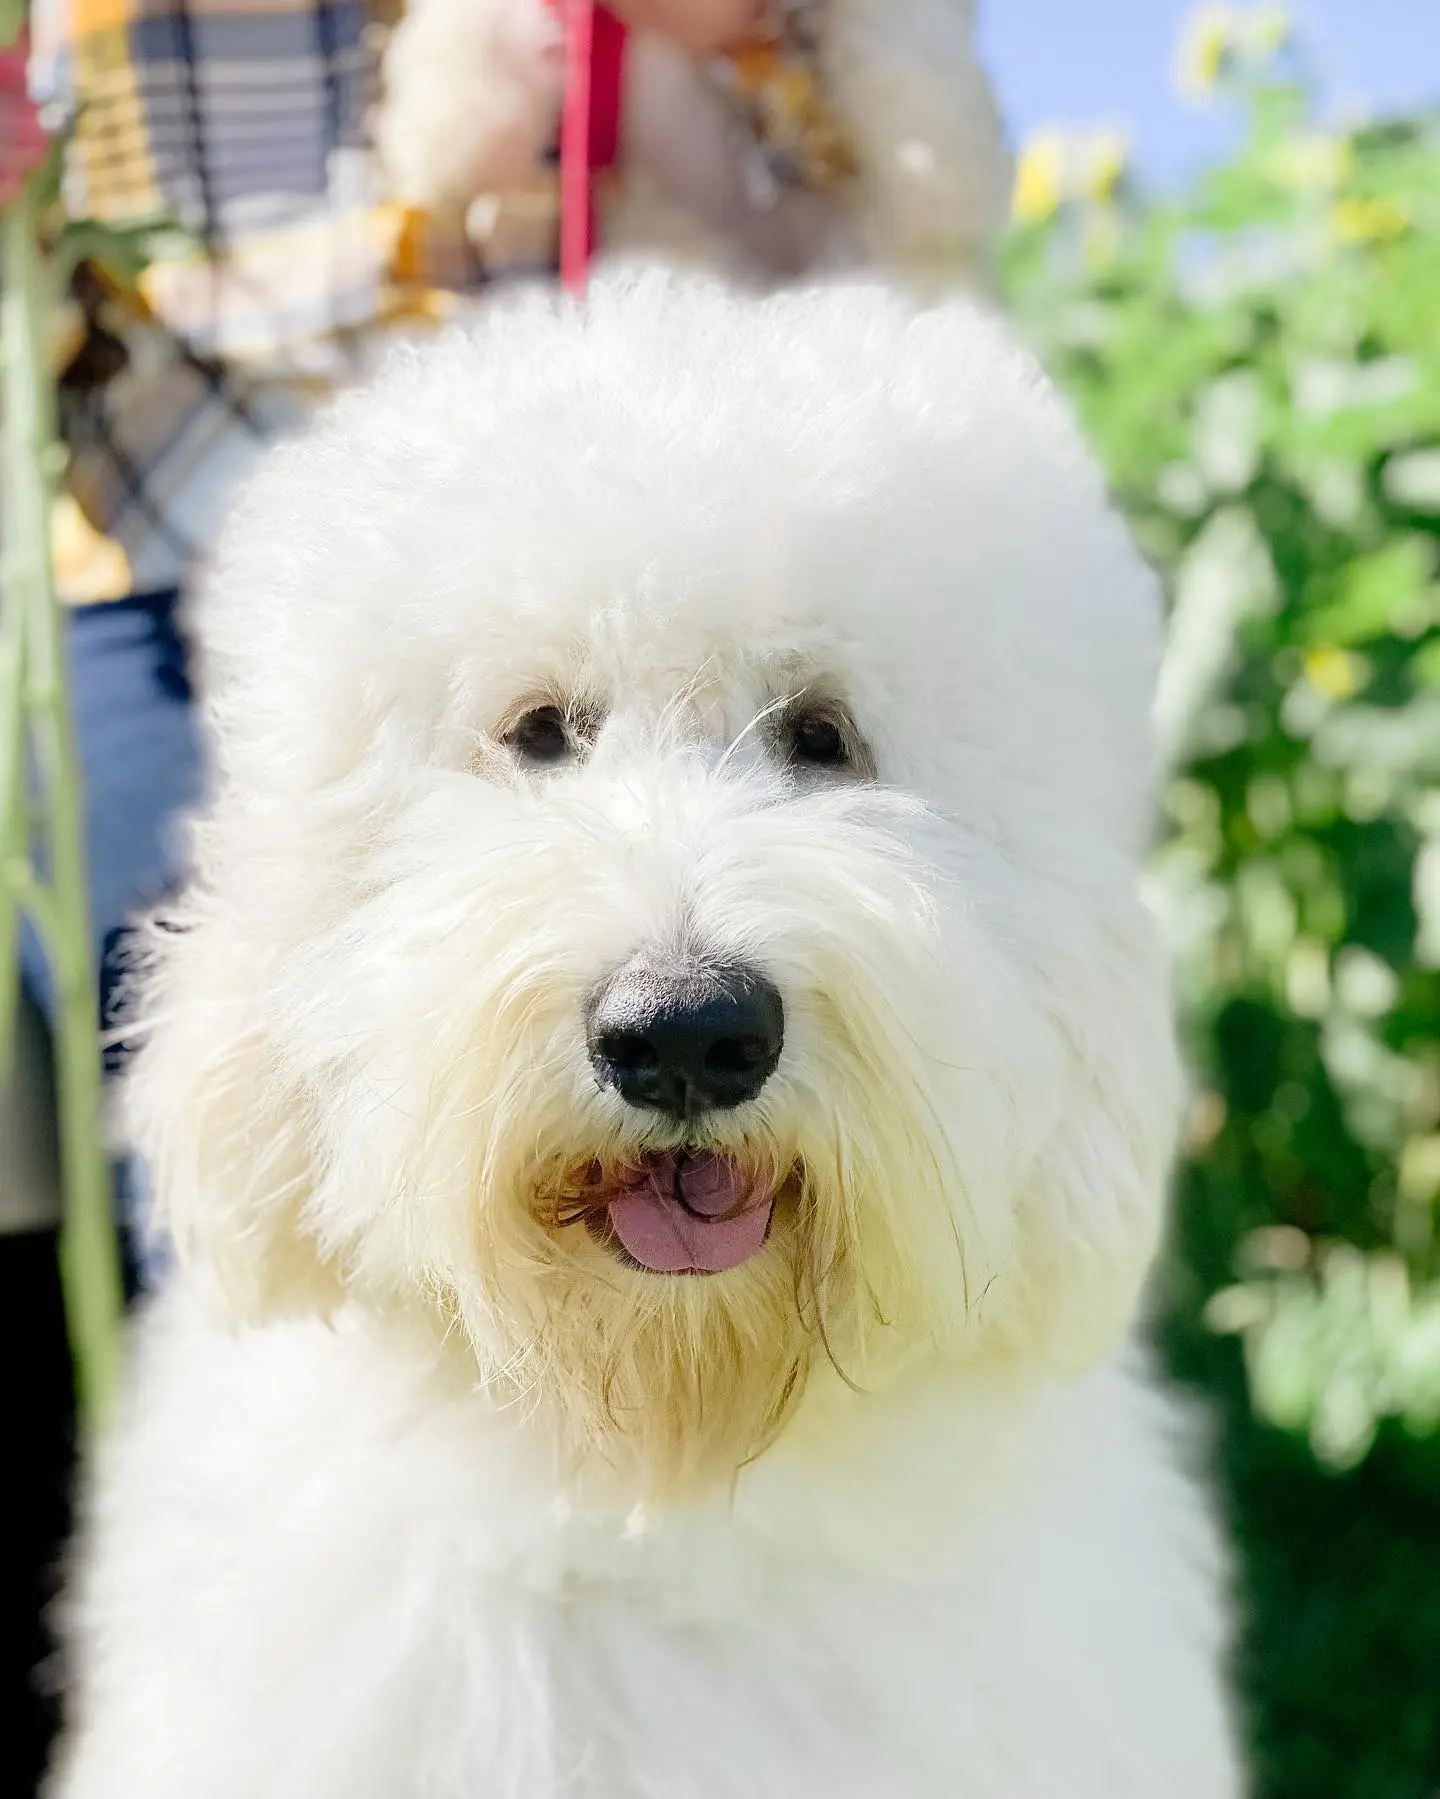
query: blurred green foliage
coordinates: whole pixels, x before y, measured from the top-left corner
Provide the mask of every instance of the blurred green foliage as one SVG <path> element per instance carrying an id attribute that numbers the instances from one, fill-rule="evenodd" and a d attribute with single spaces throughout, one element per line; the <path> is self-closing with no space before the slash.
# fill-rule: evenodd
<path id="1" fill-rule="evenodd" d="M 1196 1087 L 1180 1174 L 1177 1235 L 1162 1330 L 1175 1372 L 1216 1397 L 1248 1619 L 1240 1666 L 1262 1799 L 1435 1799 L 1440 1786 L 1440 987 L 1440 119 L 1399 120 L 1336 136 L 1318 125 L 1297 47 L 1272 25 L 1258 55 L 1211 53 L 1209 73 L 1246 118 L 1242 147 L 1176 201 L 1147 201 L 1129 185 L 1111 136 L 1069 150 L 1051 137 L 1021 176 L 1022 219 L 1009 244 L 1008 289 L 1024 328 L 1075 404 L 1144 549 L 1167 576 L 1173 607 L 1157 717 L 1170 769 L 1154 894 L 1177 943 L 1182 1014 Z"/>

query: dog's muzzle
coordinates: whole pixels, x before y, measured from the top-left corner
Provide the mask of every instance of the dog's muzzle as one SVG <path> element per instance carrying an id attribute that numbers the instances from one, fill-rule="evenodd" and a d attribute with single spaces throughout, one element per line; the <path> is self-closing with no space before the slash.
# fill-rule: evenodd
<path id="1" fill-rule="evenodd" d="M 757 970 L 739 964 L 693 965 L 669 973 L 638 957 L 611 976 L 591 999 L 586 1016 L 588 1056 L 599 1080 L 631 1105 L 685 1121 L 705 1112 L 731 1109 L 756 1098 L 778 1065 L 784 1038 L 784 1007 L 778 988 Z"/>

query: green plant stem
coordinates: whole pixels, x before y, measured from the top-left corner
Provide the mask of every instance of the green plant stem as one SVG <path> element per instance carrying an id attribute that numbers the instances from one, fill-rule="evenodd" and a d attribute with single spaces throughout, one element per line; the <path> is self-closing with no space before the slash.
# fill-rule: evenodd
<path id="1" fill-rule="evenodd" d="M 50 296 L 36 226 L 37 175 L 0 221 L 5 280 L 0 300 L 0 338 L 4 351 L 5 543 L 0 605 L 0 999 L 0 1039 L 7 1062 L 13 1037 L 18 911 L 24 907 L 41 933 L 55 988 L 55 1057 L 64 1207 L 60 1260 L 83 1415 L 92 1429 L 103 1423 L 120 1370 L 123 1300 L 108 1167 L 101 1136 L 101 1076 L 96 978 L 91 948 L 82 787 L 68 700 L 62 617 L 54 586 L 50 547 L 53 482 L 59 460 L 54 389 L 47 363 L 45 325 Z M 33 745 L 49 854 L 43 876 L 31 864 L 25 761 L 26 744 Z"/>

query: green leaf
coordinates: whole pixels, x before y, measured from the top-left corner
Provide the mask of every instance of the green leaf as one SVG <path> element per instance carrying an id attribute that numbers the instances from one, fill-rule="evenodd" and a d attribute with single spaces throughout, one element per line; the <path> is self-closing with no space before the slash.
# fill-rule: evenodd
<path id="1" fill-rule="evenodd" d="M 1432 542 L 1417 535 L 1396 538 L 1377 551 L 1357 556 L 1335 574 L 1323 574 L 1309 585 L 1311 609 L 1300 624 L 1300 637 L 1306 644 L 1341 648 L 1368 642 L 1392 629 L 1396 621 L 1413 608 L 1430 580 L 1436 553 Z"/>

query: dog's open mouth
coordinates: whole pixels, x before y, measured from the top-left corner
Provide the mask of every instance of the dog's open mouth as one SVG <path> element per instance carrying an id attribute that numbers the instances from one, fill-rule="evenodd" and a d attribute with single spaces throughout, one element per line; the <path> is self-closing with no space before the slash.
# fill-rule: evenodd
<path id="1" fill-rule="evenodd" d="M 596 1170 L 596 1185 L 603 1193 L 588 1194 L 587 1220 L 592 1230 L 646 1271 L 667 1274 L 716 1274 L 736 1268 L 762 1250 L 770 1228 L 777 1194 L 774 1182 L 726 1155 L 703 1151 L 680 1150 L 648 1155 L 616 1171 Z"/>

